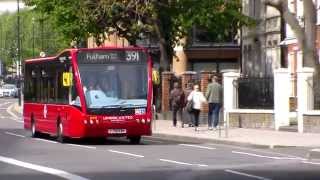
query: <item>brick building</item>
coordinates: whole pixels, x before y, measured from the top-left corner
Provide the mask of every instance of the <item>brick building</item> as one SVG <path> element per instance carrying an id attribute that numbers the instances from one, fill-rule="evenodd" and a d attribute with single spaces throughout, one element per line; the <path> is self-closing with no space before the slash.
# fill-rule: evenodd
<path id="1" fill-rule="evenodd" d="M 292 96 L 296 96 L 297 95 L 296 78 L 296 72 L 303 68 L 303 53 L 299 47 L 297 43 L 297 39 L 295 37 L 294 33 L 288 24 L 286 24 L 285 29 L 285 38 L 282 42 L 281 44 L 285 47 L 286 51 L 286 62 L 288 65 L 288 69 L 290 73 L 292 76 Z M 290 11 L 295 14 L 300 24 L 303 25 L 303 18 L 304 14 L 303 1 L 301 0 L 290 0 L 288 1 L 289 9 Z M 317 10 L 317 42 L 318 54 L 320 51 L 320 43 L 319 45 L 320 39 L 320 0 L 313 0 Z"/>

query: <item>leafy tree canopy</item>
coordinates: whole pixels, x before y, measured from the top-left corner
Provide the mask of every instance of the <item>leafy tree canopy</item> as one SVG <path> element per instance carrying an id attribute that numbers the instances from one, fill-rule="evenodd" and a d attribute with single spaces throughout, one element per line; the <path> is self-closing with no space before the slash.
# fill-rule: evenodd
<path id="1" fill-rule="evenodd" d="M 45 17 L 53 19 L 57 27 L 68 39 L 79 41 L 84 40 L 91 35 L 96 38 L 97 43 L 101 43 L 105 39 L 107 34 L 114 33 L 127 39 L 130 43 L 134 45 L 137 39 L 140 39 L 148 35 L 155 37 L 159 41 L 161 53 L 161 62 L 168 61 L 163 64 L 167 70 L 169 60 L 173 54 L 173 48 L 181 37 L 185 37 L 193 26 L 197 26 L 206 29 L 214 41 L 223 41 L 235 35 L 239 26 L 251 24 L 252 22 L 249 18 L 241 14 L 241 0 L 53 0 L 49 1 L 43 0 L 24 0 L 28 6 L 34 6 L 36 11 L 41 12 Z"/>
<path id="2" fill-rule="evenodd" d="M 34 57 L 38 57 L 40 52 L 43 51 L 48 55 L 54 55 L 60 50 L 68 47 L 68 45 L 55 29 L 53 24 L 51 21 L 43 19 L 43 15 L 38 13 L 27 10 L 20 10 L 20 32 L 21 50 L 21 54 L 22 60 Z M 14 64 L 17 59 L 17 12 L 10 13 L 8 12 L 0 15 L 0 58 L 5 64 L 9 65 Z"/>

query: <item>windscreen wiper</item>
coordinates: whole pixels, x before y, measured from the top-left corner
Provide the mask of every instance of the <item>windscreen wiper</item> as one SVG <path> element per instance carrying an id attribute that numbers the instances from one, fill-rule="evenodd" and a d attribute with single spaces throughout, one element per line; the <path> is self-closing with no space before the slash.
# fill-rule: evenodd
<path id="1" fill-rule="evenodd" d="M 139 107 L 144 108 L 147 106 L 135 104 L 124 104 L 120 107 L 125 108 L 134 108 L 138 107 L 141 108 Z"/>
<path id="2" fill-rule="evenodd" d="M 107 106 L 102 106 L 102 108 L 121 108 L 121 106 L 119 105 L 105 105 Z"/>

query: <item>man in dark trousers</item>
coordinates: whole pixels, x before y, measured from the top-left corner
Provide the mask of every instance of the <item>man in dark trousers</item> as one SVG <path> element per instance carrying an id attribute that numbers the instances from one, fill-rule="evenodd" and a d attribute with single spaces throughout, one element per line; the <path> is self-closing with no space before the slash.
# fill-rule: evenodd
<path id="1" fill-rule="evenodd" d="M 205 95 L 209 105 L 208 120 L 208 126 L 209 130 L 215 129 L 213 130 L 215 130 L 219 122 L 219 115 L 220 109 L 222 105 L 222 87 L 218 82 L 218 77 L 216 76 L 212 76 L 211 81 L 212 82 L 208 85 L 207 90 Z"/>
<path id="2" fill-rule="evenodd" d="M 177 123 L 177 114 L 178 112 L 182 123 L 182 109 L 184 105 L 184 93 L 180 86 L 178 82 L 175 82 L 174 84 L 174 88 L 170 93 L 170 100 L 172 108 L 173 114 L 173 126 L 176 127 Z"/>

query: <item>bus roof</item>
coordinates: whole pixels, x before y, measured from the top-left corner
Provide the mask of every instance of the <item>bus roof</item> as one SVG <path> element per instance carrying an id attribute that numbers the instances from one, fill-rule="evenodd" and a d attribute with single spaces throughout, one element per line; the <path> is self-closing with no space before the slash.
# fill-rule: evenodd
<path id="1" fill-rule="evenodd" d="M 66 49 L 59 53 L 58 55 L 54 56 L 44 57 L 38 58 L 28 59 L 23 62 L 28 63 L 32 63 L 36 62 L 47 61 L 54 60 L 61 56 L 62 56 L 62 54 L 69 52 L 85 51 L 96 50 L 121 50 L 119 49 L 126 50 L 141 50 L 146 51 L 146 48 L 142 47 L 138 47 L 130 46 L 128 47 L 107 47 L 89 48 L 76 48 Z"/>

